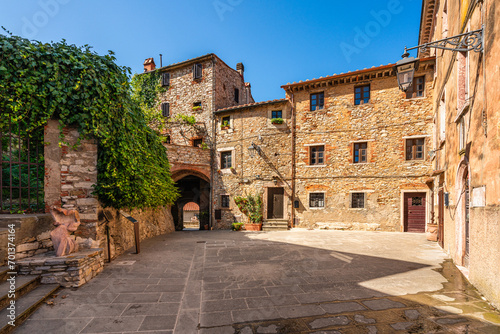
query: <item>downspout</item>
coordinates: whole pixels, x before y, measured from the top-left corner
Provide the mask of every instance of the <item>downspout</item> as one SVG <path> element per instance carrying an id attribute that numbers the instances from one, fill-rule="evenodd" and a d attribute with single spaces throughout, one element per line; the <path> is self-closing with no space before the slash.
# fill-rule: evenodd
<path id="1" fill-rule="evenodd" d="M 294 94 L 291 88 L 289 92 L 290 96 L 291 110 L 292 126 L 291 133 L 292 139 L 291 137 L 292 143 L 292 157 L 291 161 L 292 165 L 292 172 L 291 179 L 292 187 L 291 185 L 292 191 L 292 199 L 291 222 L 291 228 L 294 228 L 295 222 L 295 190 L 296 186 L 295 182 L 296 174 L 296 162 L 295 158 L 296 152 L 296 118 L 294 104 Z"/>
<path id="2" fill-rule="evenodd" d="M 216 99 L 215 101 L 216 81 L 216 63 L 213 53 L 211 57 L 212 59 L 212 110 L 211 114 L 212 130 L 212 142 L 210 156 L 210 173 L 211 183 L 209 201 L 210 201 L 209 206 L 210 213 L 209 222 L 209 229 L 213 228 L 215 224 L 214 207 L 214 183 L 215 185 L 214 169 L 216 146 L 216 136 L 215 117 Z"/>

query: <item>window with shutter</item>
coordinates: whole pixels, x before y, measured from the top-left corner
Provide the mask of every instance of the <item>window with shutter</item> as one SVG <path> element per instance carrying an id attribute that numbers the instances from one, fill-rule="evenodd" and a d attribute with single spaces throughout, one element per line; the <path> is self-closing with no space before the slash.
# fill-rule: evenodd
<path id="1" fill-rule="evenodd" d="M 162 73 L 162 85 L 163 87 L 170 86 L 170 73 Z"/>
<path id="2" fill-rule="evenodd" d="M 312 208 L 324 208 L 325 206 L 325 194 L 323 193 L 310 193 L 309 196 L 309 207 Z"/>
<path id="3" fill-rule="evenodd" d="M 193 65 L 193 78 L 196 79 L 201 79 L 202 77 L 202 64 L 198 63 Z"/>
<path id="4" fill-rule="evenodd" d="M 170 116 L 170 112 L 169 108 L 170 104 L 167 102 L 161 104 L 162 116 L 164 117 L 168 117 Z"/>
<path id="5" fill-rule="evenodd" d="M 366 163 L 367 161 L 367 144 L 366 142 L 364 143 L 355 143 L 353 147 L 353 163 Z"/>

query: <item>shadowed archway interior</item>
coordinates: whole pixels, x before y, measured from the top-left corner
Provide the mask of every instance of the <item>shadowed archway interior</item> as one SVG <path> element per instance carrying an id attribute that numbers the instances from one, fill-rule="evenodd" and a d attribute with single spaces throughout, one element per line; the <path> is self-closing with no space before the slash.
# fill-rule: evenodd
<path id="1" fill-rule="evenodd" d="M 187 203 L 194 202 L 199 206 L 199 213 L 200 229 L 204 229 L 205 226 L 209 224 L 209 219 L 210 183 L 196 175 L 187 175 L 176 181 L 176 185 L 178 188 L 180 193 L 180 197 L 172 207 L 172 214 L 176 230 L 180 231 L 184 229 L 184 207 Z"/>

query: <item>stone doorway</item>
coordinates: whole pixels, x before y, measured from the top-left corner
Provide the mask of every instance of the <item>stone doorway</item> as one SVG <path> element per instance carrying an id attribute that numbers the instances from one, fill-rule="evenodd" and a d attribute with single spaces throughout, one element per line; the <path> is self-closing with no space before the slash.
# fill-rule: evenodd
<path id="1" fill-rule="evenodd" d="M 284 219 L 284 188 L 280 187 L 275 188 L 268 188 L 267 205 L 268 203 L 267 219 Z"/>
<path id="2" fill-rule="evenodd" d="M 184 208 L 190 203 L 195 203 L 199 208 L 198 215 L 199 225 L 198 223 L 199 229 L 208 229 L 210 214 L 209 204 L 210 192 L 210 185 L 208 181 L 196 175 L 187 175 L 176 181 L 176 185 L 178 188 L 181 196 L 172 207 L 172 214 L 176 231 L 180 231 L 185 229 Z"/>

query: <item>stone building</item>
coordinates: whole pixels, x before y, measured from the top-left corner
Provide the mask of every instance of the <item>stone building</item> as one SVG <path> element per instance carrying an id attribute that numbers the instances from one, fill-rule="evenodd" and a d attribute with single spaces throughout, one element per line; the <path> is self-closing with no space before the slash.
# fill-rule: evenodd
<path id="1" fill-rule="evenodd" d="M 158 68 L 157 69 L 153 58 L 148 58 L 144 63 L 144 72 L 158 71 L 161 75 L 161 85 L 165 87 L 166 91 L 158 96 L 158 107 L 166 124 L 166 146 L 170 162 L 172 166 L 172 176 L 180 191 L 181 197 L 172 208 L 174 222 L 177 230 L 183 230 L 183 206 L 193 201 L 200 206 L 200 224 L 203 228 L 208 222 L 209 215 L 214 215 L 213 206 L 209 206 L 214 196 L 213 189 L 210 184 L 217 169 L 210 167 L 216 163 L 215 155 L 216 149 L 216 123 L 214 119 L 214 111 L 221 108 L 249 103 L 253 102 L 250 85 L 244 81 L 244 67 L 242 63 L 237 64 L 236 69 L 232 69 L 213 53 L 200 57 Z M 195 124 L 186 124 L 185 117 L 195 117 Z"/>
<path id="2" fill-rule="evenodd" d="M 263 201 L 264 231 L 288 226 L 346 229 L 424 232 L 432 225 L 432 200 L 429 182 L 431 163 L 428 154 L 433 126 L 432 102 L 434 58 L 422 59 L 422 65 L 417 75 L 418 84 L 415 90 L 406 94 L 399 91 L 392 65 L 385 66 L 303 82 L 285 85 L 286 99 L 270 101 L 220 109 L 216 111 L 218 123 L 216 136 L 217 148 L 217 173 L 214 180 L 215 228 L 228 228 L 232 222 L 246 220 L 234 203 L 234 196 L 261 193 Z M 277 125 L 272 123 L 273 118 L 283 118 L 283 124 Z"/>
<path id="3" fill-rule="evenodd" d="M 291 175 L 291 109 L 288 100 L 283 99 L 248 104 L 220 109 L 215 112 L 217 117 L 217 171 L 213 181 L 215 196 L 214 200 L 215 210 L 215 220 L 214 227 L 218 229 L 225 229 L 230 228 L 232 222 L 246 222 L 245 218 L 234 203 L 234 197 L 259 194 L 263 197 L 263 230 L 282 229 L 287 229 L 291 218 L 292 194 Z"/>
<path id="4" fill-rule="evenodd" d="M 292 149 L 294 158 L 292 168 L 294 176 L 292 181 L 295 195 L 294 212 L 294 225 L 301 227 L 322 227 L 343 229 L 424 232 L 431 220 L 430 189 L 426 183 L 432 166 L 427 153 L 431 144 L 433 121 L 432 109 L 434 57 L 421 60 L 422 65 L 416 76 L 415 90 L 406 94 L 399 91 L 392 65 L 383 66 L 291 84 L 284 85 L 287 97 L 292 102 L 294 131 Z"/>
<path id="5" fill-rule="evenodd" d="M 500 161 L 498 157 L 500 146 L 500 115 L 497 104 L 500 99 L 499 64 L 500 6 L 496 0 L 466 1 L 423 0 L 419 45 L 431 42 L 484 28 L 483 52 L 464 52 L 430 49 L 420 53 L 418 57 L 436 56 L 436 77 L 433 110 L 435 125 L 433 140 L 433 166 L 436 221 L 439 226 L 439 243 L 469 279 L 495 306 L 500 307 Z"/>

